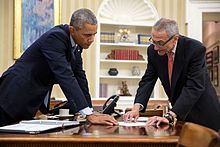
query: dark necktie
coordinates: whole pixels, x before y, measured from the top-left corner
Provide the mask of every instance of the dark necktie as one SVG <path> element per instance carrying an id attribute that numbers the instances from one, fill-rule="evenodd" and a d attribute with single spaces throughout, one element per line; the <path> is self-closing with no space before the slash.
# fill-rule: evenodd
<path id="1" fill-rule="evenodd" d="M 175 54 L 171 51 L 173 50 L 169 51 L 167 54 L 168 56 L 168 69 L 169 81 L 171 87 L 171 85 L 172 71 L 173 69 L 173 54 Z"/>

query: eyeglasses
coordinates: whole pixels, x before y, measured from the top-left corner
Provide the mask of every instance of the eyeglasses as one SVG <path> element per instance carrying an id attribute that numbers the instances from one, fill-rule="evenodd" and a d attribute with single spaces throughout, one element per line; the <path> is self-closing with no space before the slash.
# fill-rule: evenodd
<path id="1" fill-rule="evenodd" d="M 160 46 L 161 46 L 161 47 L 166 45 L 175 35 L 172 36 L 166 41 L 165 42 L 161 40 L 159 41 L 154 41 L 152 38 L 152 36 L 149 40 L 150 42 L 155 45 Z"/>

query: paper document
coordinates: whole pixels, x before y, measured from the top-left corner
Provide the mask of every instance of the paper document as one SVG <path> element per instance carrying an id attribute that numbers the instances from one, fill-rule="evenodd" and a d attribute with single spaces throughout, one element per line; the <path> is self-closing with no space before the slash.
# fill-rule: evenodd
<path id="1" fill-rule="evenodd" d="M 65 127 L 70 126 L 75 126 L 79 125 L 79 122 L 75 121 L 71 121 L 53 120 L 29 120 L 25 121 L 21 121 L 20 123 L 12 125 L 8 125 L 6 126 L 0 127 L 0 132 L 4 132 L 19 133 L 24 133 L 35 134 L 50 130 L 52 129 Z"/>
<path id="2" fill-rule="evenodd" d="M 119 126 L 146 126 L 146 123 L 144 122 L 118 122 L 119 124 Z"/>
<path id="3" fill-rule="evenodd" d="M 140 117 L 136 120 L 139 122 L 146 122 L 148 119 L 148 117 Z"/>
<path id="4" fill-rule="evenodd" d="M 137 122 L 147 122 L 148 118 L 149 117 L 138 117 Z M 132 121 L 134 121 L 134 118 L 132 118 Z"/>

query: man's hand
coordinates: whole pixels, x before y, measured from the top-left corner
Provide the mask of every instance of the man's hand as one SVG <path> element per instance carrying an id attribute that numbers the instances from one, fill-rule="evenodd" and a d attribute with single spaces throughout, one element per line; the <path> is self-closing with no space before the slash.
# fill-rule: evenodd
<path id="1" fill-rule="evenodd" d="M 117 119 L 116 121 L 115 118 L 112 116 L 105 114 L 92 114 L 90 115 L 89 115 L 86 117 L 88 121 L 92 123 L 93 124 L 98 124 L 113 125 L 118 125 Z"/>
<path id="2" fill-rule="evenodd" d="M 169 124 L 169 122 L 166 118 L 157 116 L 152 116 L 154 117 L 151 117 L 147 120 L 146 125 L 147 126 L 154 126 L 159 128 L 160 126 L 160 124 Z"/>
<path id="3" fill-rule="evenodd" d="M 138 116 L 139 118 L 139 113 L 140 105 L 134 105 L 131 111 L 129 111 L 123 115 L 123 120 L 126 121 L 130 121 L 131 122 L 132 121 L 137 122 Z M 134 117 L 134 121 L 133 119 Z"/>
<path id="4" fill-rule="evenodd" d="M 146 126 L 154 126 L 158 128 L 160 127 L 160 124 L 169 124 L 170 123 L 168 119 L 164 117 L 154 116 L 152 117 L 150 117 L 146 123 Z M 170 113 L 172 116 L 174 120 L 177 116 L 174 112 L 171 111 L 167 112 Z"/>

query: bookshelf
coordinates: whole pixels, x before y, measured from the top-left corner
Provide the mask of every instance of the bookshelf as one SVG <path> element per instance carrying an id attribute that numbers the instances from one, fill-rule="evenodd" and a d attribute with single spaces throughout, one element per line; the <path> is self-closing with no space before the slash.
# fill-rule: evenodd
<path id="1" fill-rule="evenodd" d="M 106 0 L 102 2 L 98 11 L 98 29 L 96 41 L 96 88 L 95 99 L 105 99 L 114 94 L 119 94 L 121 90 L 122 84 L 122 80 L 126 82 L 130 95 L 124 95 L 120 97 L 118 104 L 122 101 L 122 104 L 133 102 L 139 82 L 147 67 L 147 49 L 149 45 L 148 38 L 149 40 L 152 25 L 159 19 L 158 15 L 156 10 L 153 5 L 150 1 L 143 0 L 131 1 L 122 0 L 118 1 L 114 0 Z M 119 73 L 116 75 L 109 75 L 110 68 L 116 68 Z"/>
<path id="2" fill-rule="evenodd" d="M 149 36 L 151 30 L 151 26 L 140 26 L 111 24 L 100 24 L 100 41 L 97 49 L 99 52 L 99 57 L 97 57 L 98 76 L 97 77 L 98 88 L 96 89 L 98 98 L 106 98 L 114 94 L 119 94 L 122 87 L 122 81 L 126 81 L 128 88 L 129 92 L 132 96 L 124 96 L 130 99 L 134 99 L 139 82 L 141 78 L 144 73 L 147 66 L 147 49 L 149 45 L 148 37 L 145 42 L 140 42 L 138 37 L 141 33 Z M 125 28 L 131 32 L 128 37 L 128 41 L 124 40 L 120 40 L 119 36 L 120 32 L 118 31 L 122 28 Z M 118 70 L 118 74 L 115 76 L 109 75 L 108 71 L 111 68 L 115 68 Z M 139 74 L 133 74 L 132 71 L 135 66 L 139 72 Z M 108 57 L 113 51 L 114 53 L 112 57 Z M 106 36 L 102 36 L 103 33 Z M 137 57 L 141 55 L 141 58 Z M 111 35 L 114 34 L 114 36 Z M 108 35 L 105 34 L 110 34 Z"/>

